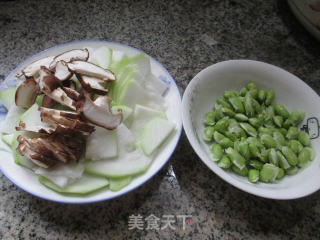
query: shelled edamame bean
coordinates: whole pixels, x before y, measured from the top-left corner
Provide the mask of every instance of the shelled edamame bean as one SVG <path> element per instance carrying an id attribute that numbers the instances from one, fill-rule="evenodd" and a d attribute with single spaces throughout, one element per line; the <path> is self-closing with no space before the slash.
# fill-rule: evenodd
<path id="1" fill-rule="evenodd" d="M 272 105 L 276 94 L 273 90 L 258 89 L 257 83 L 251 81 L 238 92 L 233 90 L 226 91 L 217 99 L 213 109 L 205 114 L 203 121 L 206 127 L 203 133 L 203 138 L 210 146 L 210 158 L 220 167 L 228 171 L 232 171 L 241 176 L 246 176 L 250 182 L 255 183 L 259 182 L 271 183 L 282 178 L 286 175 L 295 175 L 299 170 L 299 168 L 304 168 L 312 161 L 315 156 L 315 152 L 311 145 L 310 137 L 307 133 L 298 129 L 298 125 L 303 121 L 305 114 L 302 110 L 295 110 L 290 113 L 286 107 L 279 103 Z"/>

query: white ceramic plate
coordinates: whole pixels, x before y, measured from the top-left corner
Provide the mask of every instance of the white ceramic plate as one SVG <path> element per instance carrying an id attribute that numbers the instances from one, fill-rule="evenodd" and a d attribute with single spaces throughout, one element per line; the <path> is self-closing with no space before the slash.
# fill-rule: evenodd
<path id="1" fill-rule="evenodd" d="M 12 182 L 22 189 L 38 197 L 58 202 L 69 203 L 87 203 L 105 200 L 117 197 L 133 190 L 147 181 L 161 169 L 169 159 L 175 148 L 181 135 L 182 123 L 180 111 L 181 107 L 181 97 L 176 83 L 168 72 L 158 61 L 147 55 L 150 59 L 152 72 L 159 80 L 167 83 L 170 89 L 164 97 L 167 108 L 166 112 L 168 119 L 176 124 L 176 131 L 170 137 L 159 152 L 153 161 L 147 172 L 133 179 L 129 185 L 117 192 L 112 192 L 108 189 L 97 192 L 87 196 L 67 196 L 59 194 L 45 187 L 38 182 L 38 177 L 31 171 L 15 164 L 13 160 L 12 154 L 1 151 L 1 155 L 0 168 L 3 174 Z M 27 59 L 9 74 L 5 81 L 0 84 L 0 89 L 7 85 L 15 85 L 15 74 L 19 72 L 25 66 L 29 63 L 46 56 L 56 55 L 67 50 L 87 47 L 96 48 L 104 46 L 124 52 L 130 57 L 143 52 L 130 46 L 117 43 L 102 41 L 80 41 L 63 44 L 53 47 L 39 53 Z M 0 121 L 3 121 L 3 112 Z"/>
<path id="2" fill-rule="evenodd" d="M 189 140 L 192 146 L 200 158 L 210 169 L 227 182 L 242 190 L 258 196 L 275 199 L 292 199 L 302 197 L 317 191 L 320 187 L 320 138 L 319 140 L 320 99 L 316 92 L 311 89 L 310 87 L 297 77 L 286 71 L 275 66 L 266 63 L 248 60 L 231 60 L 212 65 L 203 70 L 195 76 L 189 84 L 184 94 L 182 104 L 182 114 L 184 129 Z M 205 113 L 212 109 L 217 98 L 222 95 L 225 90 L 236 90 L 238 91 L 251 80 L 257 81 L 258 87 L 265 89 L 271 89 L 275 90 L 275 103 L 280 103 L 285 105 L 289 111 L 296 109 L 303 109 L 306 113 L 306 118 L 300 127 L 304 127 L 309 130 L 313 145 L 316 151 L 316 157 L 308 168 L 299 172 L 293 176 L 285 176 L 285 178 L 272 184 L 259 183 L 255 184 L 250 183 L 246 177 L 241 177 L 229 171 L 226 171 L 220 168 L 208 157 L 209 147 L 201 138 L 204 129 L 203 120 Z"/>

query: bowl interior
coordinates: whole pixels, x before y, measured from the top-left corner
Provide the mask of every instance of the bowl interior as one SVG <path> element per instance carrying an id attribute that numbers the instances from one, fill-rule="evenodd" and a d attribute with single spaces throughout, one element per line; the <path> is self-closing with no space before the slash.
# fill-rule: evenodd
<path id="1" fill-rule="evenodd" d="M 181 97 L 177 86 L 171 76 L 163 66 L 149 55 L 150 59 L 152 72 L 159 80 L 166 81 L 170 88 L 164 98 L 167 109 L 166 112 L 168 119 L 176 124 L 176 130 L 162 147 L 154 159 L 147 172 L 133 179 L 131 183 L 126 187 L 117 192 L 112 192 L 108 189 L 85 196 L 70 196 L 62 195 L 48 189 L 39 183 L 36 175 L 29 170 L 15 164 L 11 153 L 1 152 L 0 169 L 11 181 L 24 190 L 39 197 L 53 201 L 69 203 L 86 203 L 110 199 L 126 193 L 136 188 L 144 183 L 159 171 L 168 160 L 173 152 L 181 135 L 182 123 L 180 111 L 181 107 Z M 129 56 L 130 56 L 143 52 L 131 47 L 117 43 L 101 41 L 78 41 L 59 45 L 41 52 L 29 58 L 18 66 L 17 68 L 10 73 L 3 84 L 10 84 L 14 79 L 16 73 L 29 63 L 46 56 L 55 55 L 64 51 L 77 48 L 82 48 L 87 47 L 96 48 L 104 46 L 124 52 Z"/>
<path id="2" fill-rule="evenodd" d="M 194 149 L 205 164 L 213 171 L 228 182 L 243 190 L 256 195 L 269 198 L 280 199 L 289 199 L 301 197 L 309 194 L 319 189 L 320 185 L 320 154 L 319 149 L 320 141 L 318 137 L 319 129 L 319 124 L 310 124 L 310 120 L 307 126 L 307 120 L 313 118 L 320 119 L 320 98 L 310 87 L 301 80 L 288 72 L 272 65 L 260 62 L 247 60 L 230 60 L 213 65 L 205 69 L 195 76 L 188 86 L 184 94 L 183 101 L 183 122 L 185 131 L 190 142 Z M 238 91 L 251 80 L 257 81 L 258 87 L 268 90 L 272 88 L 275 92 L 275 99 L 274 103 L 280 103 L 285 105 L 289 111 L 297 109 L 303 109 L 306 113 L 306 117 L 302 125 L 309 127 L 309 131 L 313 138 L 312 143 L 316 151 L 316 157 L 308 168 L 301 170 L 295 176 L 287 176 L 283 179 L 273 184 L 268 184 L 262 183 L 252 184 L 245 177 L 241 177 L 231 172 L 221 169 L 213 162 L 208 157 L 209 149 L 209 145 L 202 140 L 202 134 L 204 129 L 203 118 L 206 112 L 212 110 L 217 97 L 221 96 L 225 90 L 234 90 Z"/>

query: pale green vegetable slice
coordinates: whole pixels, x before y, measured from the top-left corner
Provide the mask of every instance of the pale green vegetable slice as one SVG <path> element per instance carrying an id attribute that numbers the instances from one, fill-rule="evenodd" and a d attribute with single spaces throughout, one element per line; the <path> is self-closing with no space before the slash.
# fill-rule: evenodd
<path id="1" fill-rule="evenodd" d="M 130 184 L 130 183 L 132 179 L 132 177 L 130 176 L 126 177 L 117 179 L 109 179 L 109 186 L 110 190 L 116 192 L 114 191 L 118 191 Z"/>
<path id="2" fill-rule="evenodd" d="M 156 149 L 158 149 L 164 142 L 173 131 L 175 129 L 175 125 L 171 122 L 166 119 L 162 118 L 154 118 L 146 124 L 143 128 L 141 138 L 141 147 L 144 152 L 146 155 L 150 155 L 154 153 Z"/>
<path id="3" fill-rule="evenodd" d="M 134 135 L 135 137 L 139 137 L 142 132 L 142 128 L 146 123 L 154 118 L 159 117 L 167 118 L 163 112 L 144 106 L 137 104 L 135 107 L 133 115 L 133 121 L 130 127 L 130 129 Z"/>
<path id="4" fill-rule="evenodd" d="M 0 91 L 0 102 L 8 109 L 15 105 L 15 97 L 16 87 L 10 87 L 4 90 Z"/>
<path id="5" fill-rule="evenodd" d="M 83 175 L 83 176 L 74 182 L 69 184 L 65 187 L 61 188 L 45 177 L 43 176 L 39 176 L 39 182 L 45 186 L 59 193 L 68 194 L 75 194 L 86 195 L 93 192 L 108 186 L 109 182 L 106 178 L 99 177 L 86 174 Z"/>
<path id="6" fill-rule="evenodd" d="M 129 130 L 123 123 L 119 125 L 115 131 L 116 131 L 118 146 L 118 153 L 119 157 L 122 157 L 122 155 L 128 152 L 132 152 L 136 147 L 135 142 L 135 138 L 130 130 Z"/>
<path id="7" fill-rule="evenodd" d="M 42 176 L 47 178 L 60 187 L 65 187 L 70 181 L 74 181 L 80 178 L 82 175 L 84 171 L 84 164 L 81 162 L 78 163 L 60 164 L 48 169 L 47 169 L 40 167 L 36 169 L 35 168 L 35 173 Z"/>
<path id="8" fill-rule="evenodd" d="M 13 105 L 8 111 L 8 112 L 4 121 L 1 123 L 0 132 L 4 133 L 11 134 L 15 131 L 15 128 L 17 121 L 20 117 L 25 111 L 23 108 Z"/>
<path id="9" fill-rule="evenodd" d="M 135 175 L 143 173 L 147 170 L 149 166 L 153 159 L 144 155 L 140 149 L 138 149 L 133 152 L 127 154 L 115 159 L 106 160 L 90 162 L 86 164 L 85 171 L 88 173 L 111 178 L 121 178 L 127 176 Z"/>
<path id="10" fill-rule="evenodd" d="M 103 68 L 108 69 L 111 64 L 112 60 L 112 56 L 113 50 L 110 48 L 103 46 L 99 48 L 98 48 L 92 52 L 90 59 L 91 62 Z"/>
<path id="11" fill-rule="evenodd" d="M 13 134 L 9 134 L 3 135 L 1 137 L 2 141 L 8 145 L 8 146 L 12 146 L 11 145 L 13 141 L 14 134 L 12 133 Z"/>
<path id="12" fill-rule="evenodd" d="M 95 127 L 95 131 L 88 136 L 86 143 L 86 151 L 85 155 L 86 159 L 90 159 L 95 161 L 104 159 L 113 158 L 117 156 L 118 154 L 118 148 L 116 131 L 114 130 L 108 130 L 104 128 L 96 126 Z"/>

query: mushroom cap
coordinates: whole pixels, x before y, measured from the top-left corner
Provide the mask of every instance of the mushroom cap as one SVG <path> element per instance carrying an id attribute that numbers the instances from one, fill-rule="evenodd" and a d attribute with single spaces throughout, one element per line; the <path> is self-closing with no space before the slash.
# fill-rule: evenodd
<path id="1" fill-rule="evenodd" d="M 16 105 L 21 107 L 28 108 L 33 105 L 36 99 L 36 98 L 40 92 L 40 89 L 38 84 L 34 79 L 33 77 L 27 79 L 21 84 L 20 84 L 16 91 L 15 96 L 15 101 Z"/>
<path id="2" fill-rule="evenodd" d="M 92 77 L 80 74 L 76 74 L 76 75 L 80 82 L 82 87 L 88 92 L 93 93 L 95 93 L 101 95 L 106 95 L 106 94 L 108 91 L 109 90 L 105 88 L 104 89 L 103 84 L 106 84 L 106 82 L 98 78 L 94 77 Z"/>
<path id="3" fill-rule="evenodd" d="M 88 49 L 73 49 L 68 51 L 67 51 L 60 54 L 54 57 L 49 66 L 50 71 L 51 70 L 55 69 L 56 65 L 59 61 L 70 62 L 74 60 L 80 60 L 87 61 L 89 57 L 89 53 Z"/>
<path id="4" fill-rule="evenodd" d="M 32 77 L 39 73 L 41 66 L 49 67 L 50 63 L 53 61 L 54 57 L 55 56 L 49 56 L 35 61 L 31 63 L 22 70 L 22 72 L 27 78 Z"/>
<path id="5" fill-rule="evenodd" d="M 75 101 L 69 97 L 65 91 L 64 91 L 60 80 L 55 77 L 51 72 L 50 70 L 45 67 L 41 67 L 40 72 L 40 78 L 39 82 L 40 90 L 45 94 L 54 100 L 62 104 L 67 106 L 72 109 L 75 110 Z"/>
<path id="6" fill-rule="evenodd" d="M 115 129 L 122 121 L 123 115 L 122 117 L 122 112 L 118 112 L 117 114 L 113 114 L 110 108 L 110 102 L 112 101 L 110 97 L 102 96 L 98 97 L 98 102 L 96 102 L 92 101 L 89 94 L 88 93 L 84 93 L 81 99 L 81 100 L 78 101 L 77 108 L 78 111 L 82 112 L 82 115 L 89 121 L 93 123 L 98 126 L 111 130 Z"/>
<path id="7" fill-rule="evenodd" d="M 55 70 L 54 76 L 60 80 L 61 81 L 67 80 L 68 79 L 72 76 L 72 72 L 70 72 L 67 66 L 67 63 L 62 60 L 60 61 L 58 61 L 56 65 Z"/>
<path id="8" fill-rule="evenodd" d="M 80 74 L 92 77 L 95 77 L 105 81 L 113 81 L 115 80 L 115 76 L 114 73 L 107 69 L 105 69 L 94 64 L 89 62 L 76 60 L 77 61 L 71 61 L 71 62 L 67 64 L 69 69 L 73 72 L 77 74 Z"/>

